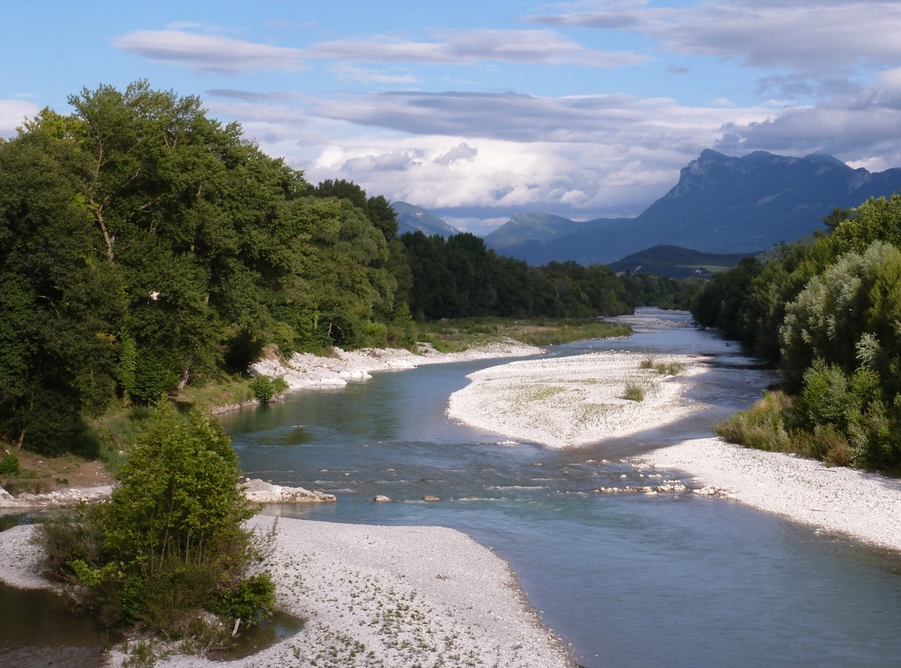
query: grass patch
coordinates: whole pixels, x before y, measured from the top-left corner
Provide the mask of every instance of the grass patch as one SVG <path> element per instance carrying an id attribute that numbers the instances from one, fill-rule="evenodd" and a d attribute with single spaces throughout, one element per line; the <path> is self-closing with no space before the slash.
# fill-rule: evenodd
<path id="1" fill-rule="evenodd" d="M 622 337 L 631 334 L 631 328 L 621 324 L 605 322 L 595 319 L 558 319 L 542 318 L 529 320 L 494 318 L 469 318 L 471 319 L 446 320 L 416 324 L 416 340 L 430 343 L 441 352 L 458 352 L 510 338 L 534 346 L 556 345 L 582 340 Z"/>
<path id="2" fill-rule="evenodd" d="M 639 383 L 632 381 L 626 383 L 622 398 L 630 401 L 641 402 L 645 399 L 646 393 L 645 387 Z"/>
<path id="3" fill-rule="evenodd" d="M 727 441 L 763 450 L 797 454 L 822 461 L 829 465 L 846 466 L 850 464 L 851 447 L 846 437 L 831 425 L 818 425 L 811 431 L 791 427 L 791 416 L 794 400 L 779 389 L 765 394 L 763 398 L 747 410 L 738 412 L 725 421 L 716 425 L 714 431 Z"/>
<path id="4" fill-rule="evenodd" d="M 254 397 L 251 387 L 252 379 L 238 376 L 227 376 L 217 382 L 213 382 L 200 386 L 188 385 L 176 396 L 170 398 L 182 408 L 195 408 L 201 411 L 205 411 L 218 406 L 244 403 Z"/>
<path id="5" fill-rule="evenodd" d="M 652 355 L 643 359 L 639 364 L 639 368 L 647 370 L 654 370 L 660 375 L 677 375 L 683 371 L 686 366 L 684 363 L 676 361 L 665 362 L 659 361 Z"/>

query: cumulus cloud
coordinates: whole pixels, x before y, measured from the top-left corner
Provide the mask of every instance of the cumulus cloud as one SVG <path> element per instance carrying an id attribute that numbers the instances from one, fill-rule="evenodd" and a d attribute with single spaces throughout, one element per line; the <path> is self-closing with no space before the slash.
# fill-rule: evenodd
<path id="1" fill-rule="evenodd" d="M 4 100 L 0 99 L 0 137 L 10 138 L 16 134 L 16 128 L 20 126 L 25 119 L 34 117 L 40 110 L 38 105 L 24 100 L 14 99 Z"/>
<path id="2" fill-rule="evenodd" d="M 447 152 L 433 159 L 434 163 L 442 165 L 449 165 L 460 161 L 468 162 L 474 160 L 479 151 L 464 142 L 459 144 Z"/>
<path id="3" fill-rule="evenodd" d="M 517 96 L 498 102 L 515 116 L 530 115 L 541 128 L 531 134 L 524 125 L 511 134 L 499 122 L 483 129 L 473 125 L 466 106 L 445 108 L 436 103 L 431 110 L 438 130 L 413 133 L 393 125 L 376 129 L 377 104 L 398 105 L 397 95 L 349 97 L 344 103 L 346 110 L 365 105 L 372 107 L 364 122 L 319 115 L 320 100 L 303 107 L 218 103 L 210 108 L 223 118 L 239 118 L 248 134 L 257 138 L 265 152 L 283 156 L 313 183 L 329 178 L 344 178 L 361 184 L 368 192 L 442 211 L 456 212 L 456 218 L 494 219 L 523 210 L 540 210 L 580 219 L 608 216 L 635 215 L 677 183 L 679 169 L 720 136 L 719 127 L 727 120 L 765 120 L 766 115 L 738 110 L 681 108 L 671 101 L 618 98 L 618 103 L 581 99 L 540 99 Z M 589 121 L 599 108 L 609 110 L 604 120 Z M 466 229 L 481 229 L 472 222 Z"/>
<path id="4" fill-rule="evenodd" d="M 676 184 L 680 169 L 709 146 L 736 156 L 760 149 L 796 156 L 823 150 L 851 163 L 876 168 L 901 164 L 901 151 L 895 138 L 901 135 L 901 73 L 891 72 L 861 95 L 832 100 L 829 105 L 790 109 L 683 106 L 668 98 L 644 99 L 620 95 L 547 98 L 511 94 L 405 93 L 354 95 L 340 101 L 309 99 L 302 106 L 223 104 L 215 110 L 224 117 L 240 119 L 266 152 L 283 156 L 315 183 L 326 178 L 344 178 L 361 184 L 368 192 L 450 213 L 458 219 L 493 219 L 522 210 L 540 210 L 577 219 L 636 215 Z M 467 229 L 481 229 L 471 221 Z"/>
<path id="5" fill-rule="evenodd" d="M 786 109 L 761 121 L 731 122 L 725 125 L 723 137 L 717 142 L 717 147 L 724 151 L 743 152 L 759 149 L 800 154 L 823 151 L 851 161 L 861 160 L 868 164 L 884 164 L 887 159 L 892 165 L 901 162 L 901 147 L 896 139 L 901 135 L 901 70 L 894 69 L 882 73 L 875 84 L 850 91 L 817 105 Z M 872 156 L 882 156 L 882 163 L 877 163 Z"/>
<path id="6" fill-rule="evenodd" d="M 140 30 L 112 39 L 113 45 L 123 50 L 136 54 L 153 61 L 189 67 L 202 71 L 230 75 L 257 69 L 271 69 L 285 71 L 296 71 L 303 68 L 304 51 L 297 49 L 258 44 L 216 35 L 198 34 L 177 30 L 154 31 L 150 30 Z"/>

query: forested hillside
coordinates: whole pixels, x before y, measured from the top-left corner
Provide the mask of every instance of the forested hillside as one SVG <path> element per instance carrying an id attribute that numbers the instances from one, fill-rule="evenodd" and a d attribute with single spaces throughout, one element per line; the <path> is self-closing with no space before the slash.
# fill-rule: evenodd
<path id="1" fill-rule="evenodd" d="M 770 394 L 764 402 L 726 426 L 725 434 L 739 441 L 771 449 L 793 449 L 831 462 L 901 473 L 901 243 L 901 194 L 888 198 L 870 199 L 851 211 L 836 210 L 825 221 L 832 234 L 819 233 L 812 243 L 783 248 L 783 256 L 762 264 L 753 259 L 744 260 L 734 269 L 714 276 L 696 301 L 692 311 L 699 323 L 720 328 L 729 336 L 746 342 L 756 354 L 778 363 L 783 375 L 784 392 Z"/>
<path id="2" fill-rule="evenodd" d="M 85 421 L 104 413 L 113 402 L 144 405 L 184 388 L 243 373 L 268 345 L 285 356 L 296 350 L 326 350 L 333 346 L 413 346 L 412 308 L 419 319 L 489 315 L 528 316 L 592 316 L 624 313 L 650 300 L 665 306 L 685 302 L 681 284 L 652 277 L 620 281 L 606 267 L 557 264 L 536 268 L 495 254 L 473 235 L 427 237 L 420 232 L 398 239 L 396 214 L 383 196 L 370 197 L 355 183 L 327 180 L 314 187 L 280 159 L 268 157 L 233 124 L 224 125 L 208 117 L 197 99 L 154 90 L 140 81 L 123 92 L 106 86 L 70 97 L 69 115 L 46 109 L 22 125 L 16 138 L 0 142 L 0 438 L 39 452 L 92 451 Z"/>

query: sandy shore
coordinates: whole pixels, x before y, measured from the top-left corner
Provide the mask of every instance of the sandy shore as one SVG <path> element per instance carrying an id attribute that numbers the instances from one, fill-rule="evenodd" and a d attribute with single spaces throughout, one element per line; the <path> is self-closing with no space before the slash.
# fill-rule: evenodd
<path id="1" fill-rule="evenodd" d="M 501 434 L 514 439 L 531 441 L 557 448 L 582 445 L 658 427 L 682 418 L 705 406 L 683 400 L 683 393 L 691 377 L 703 371 L 700 358 L 685 356 L 657 356 L 653 358 L 654 365 L 674 363 L 682 367 L 675 375 L 663 375 L 653 368 L 641 368 L 650 358 L 645 354 L 625 352 L 603 352 L 572 357 L 521 361 L 481 370 L 470 375 L 471 384 L 449 397 L 448 415 L 464 423 Z M 627 383 L 641 387 L 646 394 L 641 402 L 624 398 Z"/>
<path id="2" fill-rule="evenodd" d="M 226 663 L 180 655 L 163 658 L 155 664 L 160 667 L 182 668 L 206 666 L 352 666 L 367 667 L 452 666 L 571 667 L 576 664 L 528 606 L 507 563 L 459 531 L 437 527 L 392 527 L 338 524 L 279 518 L 275 550 L 268 564 L 276 582 L 278 603 L 286 611 L 307 621 L 300 632 L 248 658 Z M 35 574 L 40 552 L 27 541 L 33 527 L 22 526 L 0 533 L 0 579 L 17 587 L 46 589 L 50 584 Z M 257 516 L 251 524 L 265 532 L 276 519 Z M 128 658 L 120 651 L 111 651 L 108 666 L 119 666 Z"/>

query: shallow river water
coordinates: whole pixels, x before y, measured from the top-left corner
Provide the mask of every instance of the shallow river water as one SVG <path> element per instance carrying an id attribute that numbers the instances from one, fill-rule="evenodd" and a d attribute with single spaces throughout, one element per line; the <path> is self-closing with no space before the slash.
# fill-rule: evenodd
<path id="1" fill-rule="evenodd" d="M 565 640 L 583 666 L 890 666 L 901 662 L 901 565 L 897 556 L 816 532 L 726 500 L 686 494 L 656 496 L 597 494 L 595 488 L 647 484 L 640 470 L 622 458 L 686 438 L 709 435 L 711 424 L 756 399 L 773 377 L 715 335 L 692 328 L 688 317 L 646 310 L 634 321 L 639 332 L 625 340 L 574 344 L 555 348 L 550 355 L 570 355 L 611 348 L 658 353 L 681 353 L 711 356 L 709 370 L 694 379 L 689 396 L 714 407 L 661 430 L 571 450 L 554 450 L 528 443 L 511 444 L 503 437 L 457 424 L 444 414 L 449 394 L 465 385 L 468 372 L 507 360 L 429 366 L 410 371 L 383 374 L 337 391 L 304 391 L 291 394 L 285 403 L 222 416 L 247 475 L 333 492 L 340 501 L 326 506 L 280 506 L 268 512 L 327 521 L 382 524 L 438 524 L 463 530 L 510 562 L 530 600 L 548 626 Z M 393 503 L 373 503 L 375 494 L 390 496 Z M 441 502 L 421 502 L 425 494 L 441 497 Z M 664 478 L 690 480 L 673 471 Z"/>
<path id="2" fill-rule="evenodd" d="M 461 529 L 508 560 L 533 606 L 587 668 L 646 666 L 895 666 L 901 664 L 901 558 L 800 526 L 726 500 L 689 494 L 633 495 L 597 494 L 594 488 L 649 484 L 641 470 L 623 458 L 687 438 L 709 435 L 711 424 L 755 400 L 773 377 L 715 335 L 692 328 L 688 317 L 645 309 L 634 321 L 638 332 L 628 339 L 559 346 L 547 354 L 561 356 L 614 348 L 656 353 L 684 353 L 712 357 L 708 371 L 693 378 L 689 397 L 714 406 L 664 429 L 570 450 L 553 450 L 531 443 L 510 443 L 503 437 L 450 421 L 445 412 L 449 394 L 467 384 L 466 374 L 504 360 L 428 366 L 409 371 L 386 373 L 340 390 L 294 392 L 284 403 L 222 415 L 245 472 L 252 477 L 333 492 L 339 503 L 320 506 L 277 506 L 266 512 L 325 521 L 382 524 L 436 524 Z M 664 472 L 664 478 L 691 481 L 677 472 Z M 393 503 L 373 503 L 375 494 L 390 496 Z M 427 493 L 443 500 L 430 503 L 420 501 Z M 0 589 L 0 610 L 7 595 Z"/>

